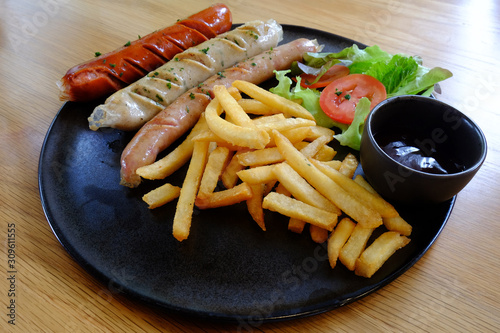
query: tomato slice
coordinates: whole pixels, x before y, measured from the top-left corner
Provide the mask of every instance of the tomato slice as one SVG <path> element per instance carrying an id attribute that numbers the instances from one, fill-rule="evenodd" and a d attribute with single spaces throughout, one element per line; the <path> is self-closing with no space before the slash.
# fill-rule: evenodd
<path id="1" fill-rule="evenodd" d="M 325 87 L 320 96 L 320 106 L 325 113 L 333 120 L 345 124 L 351 124 L 354 118 L 355 110 L 357 103 L 362 97 L 366 97 L 371 101 L 370 110 L 379 103 L 387 98 L 385 86 L 375 78 L 371 76 L 363 74 L 351 74 L 336 80 Z"/>
<path id="2" fill-rule="evenodd" d="M 327 72 L 323 74 L 320 78 L 316 83 L 312 84 L 316 79 L 318 75 L 306 74 L 304 73 L 300 75 L 301 79 L 301 86 L 304 88 L 310 88 L 312 89 L 325 87 L 329 84 L 337 79 L 349 75 L 349 68 L 343 65 L 334 65 L 329 68 Z"/>

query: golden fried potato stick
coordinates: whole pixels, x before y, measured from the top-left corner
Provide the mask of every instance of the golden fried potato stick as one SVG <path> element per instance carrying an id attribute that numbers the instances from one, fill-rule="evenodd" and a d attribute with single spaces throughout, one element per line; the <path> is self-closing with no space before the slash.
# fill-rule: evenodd
<path id="1" fill-rule="evenodd" d="M 274 164 L 272 165 L 259 166 L 247 169 L 242 170 L 237 172 L 238 177 L 244 182 L 251 184 L 255 184 L 266 183 L 276 180 L 276 176 L 273 172 Z"/>
<path id="2" fill-rule="evenodd" d="M 349 194 L 341 187 L 318 169 L 302 154 L 283 136 L 278 131 L 273 131 L 273 136 L 280 152 L 288 163 L 291 166 L 319 192 L 352 218 L 364 227 L 369 228 L 377 227 L 382 224 L 382 218 L 379 213 L 368 207 L 363 204 Z"/>
<path id="3" fill-rule="evenodd" d="M 192 156 L 186 176 L 182 185 L 173 222 L 173 236 L 179 241 L 183 241 L 188 237 L 192 219 L 194 204 L 203 172 L 205 167 L 208 155 L 209 143 L 207 142 L 195 142 Z"/>
<path id="4" fill-rule="evenodd" d="M 324 242 L 328 239 L 329 234 L 328 230 L 325 229 L 312 224 L 310 224 L 309 227 L 310 235 L 312 240 L 317 243 L 320 244 Z"/>
<path id="5" fill-rule="evenodd" d="M 207 195 L 213 192 L 216 187 L 220 177 L 223 171 L 229 156 L 230 152 L 228 148 L 224 147 L 217 147 L 209 154 L 208 159 L 200 184 L 198 196 L 203 195 Z"/>
<path id="6" fill-rule="evenodd" d="M 249 114 L 260 115 L 264 115 L 283 114 L 280 110 L 273 108 L 255 99 L 248 98 L 244 98 L 238 101 L 239 105 L 243 108 L 245 112 Z"/>
<path id="7" fill-rule="evenodd" d="M 394 217 L 383 217 L 383 222 L 386 228 L 391 231 L 396 231 L 405 236 L 410 236 L 412 232 L 412 226 L 407 222 L 399 215 Z M 362 186 L 369 191 L 374 195 L 381 197 L 371 186 L 361 175 L 357 175 L 354 180 L 357 183 Z"/>
<path id="8" fill-rule="evenodd" d="M 224 186 L 227 189 L 234 187 L 237 183 L 239 179 L 237 172 L 246 168 L 240 164 L 238 159 L 238 155 L 243 153 L 248 150 L 241 150 L 234 153 L 231 159 L 224 170 L 221 176 L 221 179 Z"/>
<path id="9" fill-rule="evenodd" d="M 288 226 L 288 230 L 292 231 L 292 232 L 300 234 L 303 230 L 306 224 L 306 222 L 305 221 L 294 218 L 290 218 L 289 221 Z"/>
<path id="10" fill-rule="evenodd" d="M 344 159 L 342 161 L 339 171 L 340 172 L 346 176 L 352 179 L 354 175 L 359 163 L 357 159 L 352 153 L 348 153 Z"/>
<path id="11" fill-rule="evenodd" d="M 395 208 L 390 204 L 379 196 L 375 195 L 353 180 L 354 179 L 349 178 L 340 172 L 326 165 L 319 161 L 312 159 L 308 160 L 316 166 L 316 167 L 339 185 L 350 194 L 369 207 L 379 212 L 382 217 L 395 217 L 399 215 Z"/>
<path id="12" fill-rule="evenodd" d="M 330 235 L 328 239 L 328 244 L 327 249 L 329 261 L 331 268 L 335 268 L 340 252 L 342 248 L 345 244 L 349 238 L 356 225 L 350 218 L 344 217 L 338 224 L 334 230 Z"/>
<path id="13" fill-rule="evenodd" d="M 252 83 L 246 81 L 236 80 L 231 85 L 235 87 L 252 98 L 258 100 L 267 105 L 271 107 L 279 110 L 288 116 L 314 120 L 314 118 L 310 112 L 306 109 L 300 105 L 296 103 L 278 95 L 272 93 Z"/>
<path id="14" fill-rule="evenodd" d="M 175 199 L 179 196 L 180 192 L 180 187 L 176 186 L 167 183 L 152 190 L 144 195 L 142 198 L 149 206 L 148 207 L 149 209 L 153 209 L 161 206 Z"/>
<path id="15" fill-rule="evenodd" d="M 356 261 L 364 250 L 369 239 L 375 228 L 364 228 L 358 223 L 354 228 L 348 240 L 341 250 L 339 255 L 339 259 L 349 270 L 354 271 L 356 263 Z"/>
<path id="16" fill-rule="evenodd" d="M 262 206 L 264 208 L 281 214 L 290 217 L 302 220 L 308 223 L 313 224 L 330 231 L 334 228 L 337 222 L 338 215 L 315 207 L 298 200 L 285 195 L 274 192 L 271 192 L 264 198 Z"/>
<path id="17" fill-rule="evenodd" d="M 217 85 L 213 87 L 214 96 L 218 99 L 220 104 L 222 108 L 226 113 L 226 120 L 228 115 L 234 124 L 245 127 L 256 128 L 255 124 L 252 121 L 248 115 L 238 103 L 234 97 L 230 93 L 226 87 L 222 85 Z"/>
<path id="18" fill-rule="evenodd" d="M 248 200 L 252 197 L 252 191 L 250 187 L 247 183 L 242 183 L 229 189 L 213 192 L 209 194 L 203 195 L 199 195 L 196 197 L 195 204 L 198 208 L 203 209 L 215 208 L 232 205 L 238 203 Z"/>
<path id="19" fill-rule="evenodd" d="M 313 141 L 321 136 L 325 136 L 324 135 L 334 137 L 335 133 L 332 129 L 317 125 L 316 126 L 312 126 L 310 132 L 309 136 L 305 139 L 308 141 Z"/>
<path id="20" fill-rule="evenodd" d="M 269 135 L 265 130 L 252 127 L 239 126 L 229 122 L 219 116 L 223 110 L 219 102 L 218 98 L 214 98 L 207 106 L 205 112 L 206 121 L 210 130 L 218 136 L 231 144 L 238 146 L 260 149 L 265 147 L 268 143 L 270 139 Z"/>
<path id="21" fill-rule="evenodd" d="M 410 239 L 393 231 L 388 231 L 379 236 L 370 246 L 366 248 L 356 262 L 355 274 L 363 277 L 370 278 L 387 260 L 390 257 L 398 250 L 407 245 L 410 241 Z"/>
<path id="22" fill-rule="evenodd" d="M 262 207 L 262 203 L 266 186 L 265 184 L 254 184 L 250 186 L 252 193 L 252 197 L 246 201 L 248 211 L 254 220 L 264 232 L 266 229 L 264 218 L 264 212 Z"/>
<path id="23" fill-rule="evenodd" d="M 331 212 L 340 215 L 341 213 L 340 209 L 316 190 L 298 173 L 287 163 L 281 163 L 274 166 L 273 172 L 280 184 L 286 188 L 291 194 L 295 198 L 311 205 Z"/>

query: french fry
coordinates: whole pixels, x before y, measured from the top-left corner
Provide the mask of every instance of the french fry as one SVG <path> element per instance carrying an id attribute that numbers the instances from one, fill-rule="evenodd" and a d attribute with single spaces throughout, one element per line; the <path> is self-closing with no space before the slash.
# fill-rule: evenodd
<path id="1" fill-rule="evenodd" d="M 334 230 L 330 235 L 328 239 L 328 244 L 327 249 L 329 261 L 331 268 L 335 267 L 341 250 L 349 238 L 356 225 L 350 218 L 344 217 L 338 224 Z"/>
<path id="2" fill-rule="evenodd" d="M 306 224 L 306 222 L 302 220 L 294 218 L 290 218 L 289 221 L 288 226 L 288 230 L 289 230 L 295 233 L 302 233 L 303 230 Z M 290 197 L 291 193 L 284 187 L 282 183 L 278 183 L 275 190 L 276 193 L 284 195 Z"/>
<path id="3" fill-rule="evenodd" d="M 322 147 L 321 148 L 313 157 L 317 160 L 325 162 L 329 162 L 333 160 L 337 153 L 332 147 L 326 145 Z"/>
<path id="4" fill-rule="evenodd" d="M 336 170 L 339 170 L 341 166 L 342 162 L 343 161 L 337 160 L 332 160 L 330 161 L 323 161 L 324 164 Z"/>
<path id="5" fill-rule="evenodd" d="M 245 169 L 237 172 L 238 177 L 244 182 L 251 184 L 267 183 L 276 180 L 276 176 L 273 172 L 274 165 L 266 165 L 264 166 L 260 166 L 248 169 Z"/>
<path id="6" fill-rule="evenodd" d="M 398 214 L 398 216 L 392 217 L 383 217 L 383 223 L 386 228 L 391 231 L 396 231 L 405 236 L 410 236 L 412 232 L 412 226 L 406 221 Z M 381 197 L 371 186 L 361 175 L 357 175 L 354 180 L 357 183 L 362 186 L 373 194 L 381 198 Z"/>
<path id="7" fill-rule="evenodd" d="M 231 95 L 226 87 L 222 85 L 216 85 L 213 89 L 214 95 L 218 100 L 223 109 L 226 113 L 226 115 L 229 115 L 233 123 L 237 125 L 252 128 L 256 128 L 255 124 L 252 121 L 248 115 L 243 109 L 233 96 Z"/>
<path id="8" fill-rule="evenodd" d="M 176 186 L 167 183 L 152 190 L 144 195 L 142 198 L 149 206 L 148 207 L 149 209 L 153 209 L 161 206 L 179 197 L 180 191 L 180 187 Z"/>
<path id="9" fill-rule="evenodd" d="M 282 132 L 293 129 L 304 127 L 310 127 L 315 125 L 315 122 L 312 120 L 300 118 L 286 118 L 286 119 L 263 123 L 257 123 L 256 125 L 258 129 L 264 130 L 268 133 L 272 133 L 272 130 L 276 130 Z"/>
<path id="10" fill-rule="evenodd" d="M 283 130 L 279 132 L 284 136 L 293 144 L 295 144 L 303 141 L 309 134 L 311 126 L 303 126 L 305 127 L 291 128 L 293 129 Z M 269 142 L 266 147 L 275 147 L 276 145 L 274 141 L 274 139 L 271 135 Z"/>
<path id="11" fill-rule="evenodd" d="M 280 184 L 286 188 L 295 198 L 311 205 L 331 212 L 340 215 L 341 213 L 340 209 L 316 190 L 298 173 L 287 163 L 281 163 L 274 166 L 273 172 Z"/>
<path id="12" fill-rule="evenodd" d="M 207 194 L 202 194 L 197 196 L 195 201 L 195 205 L 200 209 L 204 209 L 215 208 L 232 205 L 250 199 L 252 196 L 252 191 L 250 187 L 247 183 L 242 183 L 237 185 L 232 188 Z"/>
<path id="13" fill-rule="evenodd" d="M 220 177 L 228 159 L 229 153 L 229 149 L 225 147 L 217 147 L 209 154 L 208 159 L 201 181 L 198 195 L 203 195 L 212 193 L 216 187 Z"/>
<path id="14" fill-rule="evenodd" d="M 315 242 L 320 244 L 324 242 L 328 239 L 329 232 L 325 229 L 312 224 L 311 225 L 310 223 L 309 228 L 311 239 Z"/>
<path id="15" fill-rule="evenodd" d="M 373 194 L 357 183 L 353 179 L 349 178 L 340 172 L 323 164 L 322 162 L 312 159 L 309 160 L 322 172 L 339 185 L 350 194 L 369 207 L 379 212 L 382 217 L 395 217 L 399 215 L 393 206 L 379 196 Z"/>
<path id="16" fill-rule="evenodd" d="M 273 131 L 273 136 L 281 154 L 290 165 L 320 193 L 332 202 L 344 212 L 364 227 L 369 228 L 377 227 L 382 224 L 382 219 L 379 213 L 367 207 L 351 196 L 341 187 L 318 169 L 285 138 L 278 131 Z"/>
<path id="17" fill-rule="evenodd" d="M 349 270 L 354 271 L 356 265 L 356 261 L 364 250 L 369 239 L 375 228 L 364 228 L 358 223 L 354 228 L 349 238 L 346 243 L 342 248 L 339 255 L 339 259 Z"/>
<path id="18" fill-rule="evenodd" d="M 249 212 L 253 219 L 259 226 L 264 232 L 266 229 L 264 218 L 264 212 L 262 207 L 262 203 L 266 186 L 265 184 L 254 184 L 250 186 L 252 193 L 252 197 L 246 200 L 248 212 Z"/>
<path id="19" fill-rule="evenodd" d="M 276 121 L 280 121 L 286 119 L 284 115 L 281 113 L 277 113 L 277 114 L 261 116 L 256 118 L 252 119 L 253 123 L 256 125 L 274 122 Z"/>
<path id="20" fill-rule="evenodd" d="M 267 182 L 264 187 L 264 196 L 271 192 L 276 185 L 277 184 L 277 180 L 272 180 L 268 182 Z"/>
<path id="21" fill-rule="evenodd" d="M 344 159 L 343 158 L 342 163 L 339 169 L 339 173 L 340 172 L 349 178 L 353 178 L 354 175 L 359 163 L 356 158 L 352 153 L 348 153 Z"/>
<path id="22" fill-rule="evenodd" d="M 242 108 L 243 108 L 246 113 L 257 115 L 263 115 L 282 114 L 280 110 L 271 107 L 265 104 L 258 100 L 249 98 L 243 98 L 245 99 L 240 99 L 238 102 Z"/>
<path id="23" fill-rule="evenodd" d="M 184 165 L 191 157 L 193 151 L 194 143 L 192 139 L 202 132 L 208 129 L 208 126 L 205 119 L 204 113 L 202 113 L 199 120 L 184 141 L 171 152 L 161 159 L 149 165 L 141 167 L 136 170 L 136 173 L 143 178 L 152 180 L 157 179 L 162 179 L 172 174 Z"/>
<path id="24" fill-rule="evenodd" d="M 310 133 L 306 140 L 311 141 L 312 141 L 320 137 L 325 135 L 328 136 L 334 136 L 335 134 L 335 132 L 331 129 L 324 127 L 316 125 L 311 127 Z"/>
<path id="25" fill-rule="evenodd" d="M 309 157 L 314 157 L 325 145 L 333 139 L 333 137 L 325 136 L 321 136 L 300 150 L 301 153 L 306 157 L 311 158 Z"/>
<path id="26" fill-rule="evenodd" d="M 274 192 L 271 192 L 264 198 L 262 208 L 274 211 L 286 216 L 302 220 L 308 223 L 316 225 L 330 231 L 334 228 L 337 222 L 337 215 L 333 213 L 315 207 L 298 200 L 292 198 L 285 195 Z"/>
<path id="27" fill-rule="evenodd" d="M 383 222 L 385 227 L 389 230 L 391 231 L 395 231 L 405 236 L 410 236 L 412 232 L 412 226 L 405 220 L 399 215 L 395 217 L 393 217 L 383 218 Z"/>
<path id="28" fill-rule="evenodd" d="M 276 187 L 275 192 L 281 194 L 288 196 L 291 196 L 290 190 L 289 192 L 282 183 L 278 183 L 278 185 Z"/>
<path id="29" fill-rule="evenodd" d="M 192 156 L 187 173 L 181 188 L 173 223 L 173 235 L 179 242 L 188 238 L 191 224 L 194 202 L 196 197 L 203 172 L 205 167 L 208 154 L 209 143 L 205 142 L 195 142 Z"/>
<path id="30" fill-rule="evenodd" d="M 263 149 L 255 150 L 240 154 L 238 157 L 239 163 L 245 166 L 253 167 L 278 163 L 283 161 L 283 158 L 280 153 L 277 147 L 267 148 Z"/>
<path id="31" fill-rule="evenodd" d="M 375 239 L 371 245 L 366 248 L 356 262 L 355 274 L 361 276 L 368 278 L 372 277 L 375 272 L 386 262 L 388 258 L 392 256 L 396 251 L 405 246 L 410 242 L 410 239 L 393 231 L 389 231 L 384 233 Z"/>
<path id="32" fill-rule="evenodd" d="M 237 172 L 244 169 L 246 167 L 239 163 L 238 155 L 245 152 L 247 150 L 241 150 L 234 153 L 230 161 L 227 165 L 222 174 L 221 177 L 222 182 L 225 188 L 230 188 L 234 187 L 237 183 L 239 179 Z"/>
<path id="33" fill-rule="evenodd" d="M 206 108 L 205 115 L 208 126 L 215 134 L 229 143 L 238 146 L 260 149 L 266 146 L 270 139 L 269 135 L 265 130 L 256 128 L 239 126 L 229 122 L 221 118 L 222 108 L 217 98 L 213 98 Z"/>
<path id="34" fill-rule="evenodd" d="M 253 98 L 258 100 L 267 105 L 271 107 L 279 110 L 288 116 L 314 120 L 314 118 L 310 112 L 306 109 L 300 105 L 294 102 L 280 96 L 272 93 L 256 85 L 245 81 L 237 80 L 232 83 L 232 85 L 244 93 Z"/>
<path id="35" fill-rule="evenodd" d="M 209 142 L 217 144 L 219 146 L 226 147 L 234 152 L 242 147 L 232 144 L 228 142 L 224 139 L 218 136 L 214 133 L 208 128 L 207 129 L 202 131 L 191 140 L 194 141 L 198 141 Z"/>
<path id="36" fill-rule="evenodd" d="M 290 218 L 289 221 L 288 226 L 288 230 L 292 232 L 297 233 L 299 234 L 303 232 L 304 226 L 305 228 L 306 223 L 305 221 L 294 218 Z"/>

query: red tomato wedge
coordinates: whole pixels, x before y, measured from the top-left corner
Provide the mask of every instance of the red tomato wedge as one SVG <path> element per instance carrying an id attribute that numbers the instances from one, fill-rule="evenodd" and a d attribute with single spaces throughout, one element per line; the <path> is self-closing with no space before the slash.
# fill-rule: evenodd
<path id="1" fill-rule="evenodd" d="M 300 75 L 301 79 L 301 86 L 304 88 L 309 88 L 313 89 L 326 87 L 329 84 L 337 79 L 349 75 L 349 68 L 343 65 L 335 65 L 330 67 L 327 72 L 323 74 L 317 82 L 313 83 L 316 79 L 318 75 L 306 74 L 304 73 Z"/>
<path id="2" fill-rule="evenodd" d="M 320 96 L 320 106 L 327 116 L 335 121 L 346 124 L 351 124 L 354 118 L 355 110 L 357 103 L 362 97 L 366 97 L 371 101 L 370 110 L 379 103 L 387 98 L 385 86 L 378 80 L 371 76 L 363 74 L 350 74 L 334 81 L 327 86 L 322 92 Z"/>

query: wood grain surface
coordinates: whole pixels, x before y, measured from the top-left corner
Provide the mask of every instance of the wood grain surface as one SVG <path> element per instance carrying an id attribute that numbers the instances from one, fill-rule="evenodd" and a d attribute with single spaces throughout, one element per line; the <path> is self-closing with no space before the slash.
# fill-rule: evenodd
<path id="1" fill-rule="evenodd" d="M 134 302 L 113 292 L 112 287 L 100 284 L 75 262 L 58 242 L 44 216 L 38 192 L 38 160 L 43 140 L 51 122 L 62 105 L 55 82 L 72 66 L 93 57 L 95 51 L 107 52 L 129 40 L 163 27 L 209 6 L 214 1 L 200 0 L 167 1 L 69 0 L 3 0 L 0 4 L 0 189 L 1 222 L 0 332 L 182 332 L 256 331 L 275 332 L 500 332 L 500 258 L 499 235 L 500 194 L 499 181 L 500 109 L 498 105 L 500 74 L 498 59 L 500 52 L 500 6 L 497 0 L 466 1 L 460 0 L 367 0 L 351 1 L 321 0 L 227 1 L 236 22 L 273 18 L 281 23 L 299 25 L 320 29 L 371 45 L 376 44 L 387 51 L 421 55 L 427 67 L 440 66 L 450 69 L 455 76 L 441 84 L 442 93 L 438 98 L 460 109 L 480 125 L 488 140 L 488 157 L 479 173 L 459 195 L 449 222 L 431 249 L 406 273 L 387 286 L 357 302 L 323 314 L 295 320 L 241 327 L 180 317 Z M 15 273 L 9 273 L 9 259 L 13 255 L 11 233 L 15 233 Z M 9 314 L 14 314 L 15 325 L 11 324 Z M 13 287 L 16 296 L 8 296 Z M 13 299 L 15 303 L 14 313 L 10 304 Z"/>

